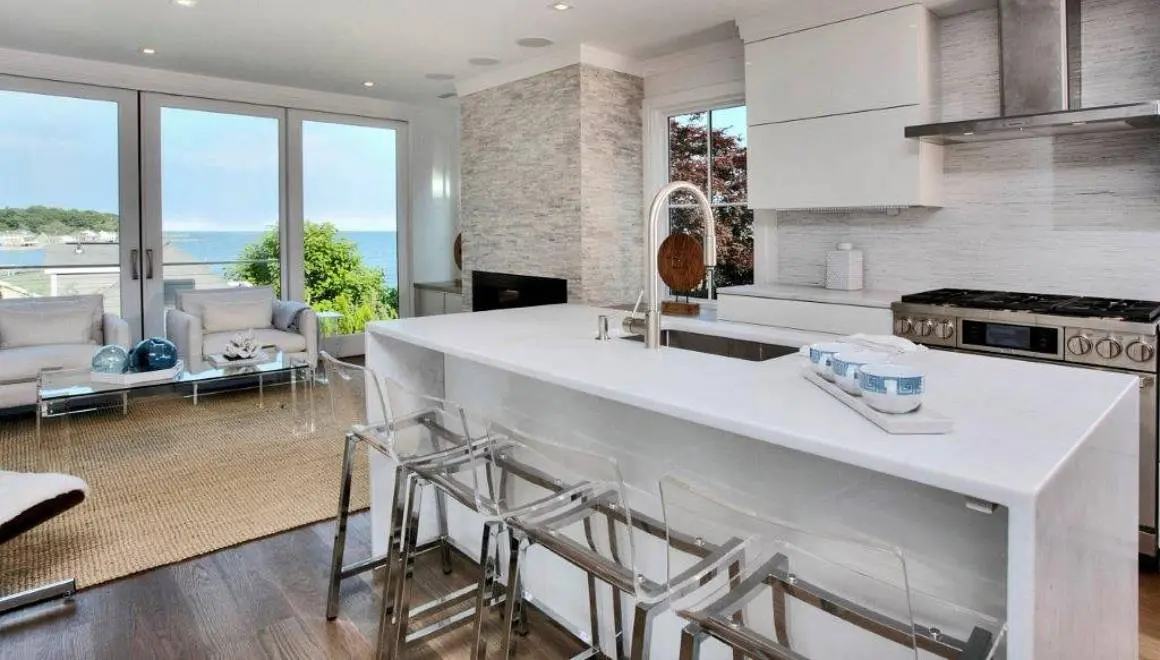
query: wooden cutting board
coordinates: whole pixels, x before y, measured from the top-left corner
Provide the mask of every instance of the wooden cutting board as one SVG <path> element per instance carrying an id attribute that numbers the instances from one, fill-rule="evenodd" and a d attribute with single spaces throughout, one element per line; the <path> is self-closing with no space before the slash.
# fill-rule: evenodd
<path id="1" fill-rule="evenodd" d="M 705 269 L 702 244 L 695 238 L 685 233 L 675 233 L 669 235 L 660 246 L 658 253 L 658 270 L 663 281 L 676 293 L 686 294 L 696 289 L 705 278 Z"/>
<path id="2" fill-rule="evenodd" d="M 462 234 L 458 233 L 454 241 L 453 248 L 453 256 L 455 265 L 458 270 L 462 271 Z"/>

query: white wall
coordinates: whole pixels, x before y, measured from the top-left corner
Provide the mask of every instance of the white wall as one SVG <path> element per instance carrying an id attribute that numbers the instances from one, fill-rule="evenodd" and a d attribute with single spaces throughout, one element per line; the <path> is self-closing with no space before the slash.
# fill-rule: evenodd
<path id="1" fill-rule="evenodd" d="M 458 213 L 458 108 L 441 105 L 428 107 L 358 96 L 344 95 L 211 77 L 14 50 L 0 49 L 0 74 L 205 98 L 404 121 L 409 122 L 410 158 L 410 211 L 413 227 L 414 256 L 412 262 L 412 276 L 415 281 L 450 280 L 454 268 L 451 253 Z"/>

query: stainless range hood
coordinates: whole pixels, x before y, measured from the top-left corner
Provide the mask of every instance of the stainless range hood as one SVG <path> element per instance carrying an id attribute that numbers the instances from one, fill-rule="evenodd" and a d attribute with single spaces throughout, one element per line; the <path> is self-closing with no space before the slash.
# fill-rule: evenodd
<path id="1" fill-rule="evenodd" d="M 1002 117 L 911 126 L 905 128 L 905 136 L 939 144 L 992 141 L 1086 133 L 1160 128 L 1160 99 L 1120 105 L 1080 108 L 1082 83 L 1080 73 L 1081 51 L 1079 0 L 999 0 L 1002 95 Z"/>

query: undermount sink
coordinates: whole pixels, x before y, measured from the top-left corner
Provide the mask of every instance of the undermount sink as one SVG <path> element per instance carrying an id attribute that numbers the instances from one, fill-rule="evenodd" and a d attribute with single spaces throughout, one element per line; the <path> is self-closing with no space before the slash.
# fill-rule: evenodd
<path id="1" fill-rule="evenodd" d="M 707 335 L 681 330 L 665 329 L 661 331 L 662 346 L 673 348 L 752 361 L 763 361 L 797 353 L 797 348 L 726 337 Z M 621 338 L 630 341 L 643 342 L 643 336 L 636 335 Z"/>

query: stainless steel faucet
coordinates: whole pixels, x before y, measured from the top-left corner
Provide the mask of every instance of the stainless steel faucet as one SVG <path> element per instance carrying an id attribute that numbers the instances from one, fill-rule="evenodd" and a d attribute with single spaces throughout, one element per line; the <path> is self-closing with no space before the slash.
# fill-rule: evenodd
<path id="1" fill-rule="evenodd" d="M 687 191 L 694 196 L 704 217 L 704 226 L 702 242 L 704 253 L 703 257 L 711 287 L 713 271 L 717 264 L 715 220 L 709 200 L 703 192 L 692 183 L 680 181 L 670 183 L 660 189 L 653 200 L 646 232 L 645 261 L 645 273 L 647 304 L 643 317 L 637 316 L 637 308 L 624 321 L 622 327 L 627 334 L 643 334 L 646 348 L 655 349 L 661 346 L 661 306 L 662 284 L 658 269 L 658 253 L 660 242 L 660 222 L 662 214 L 667 210 L 667 201 L 674 192 Z M 641 304 L 638 298 L 637 307 Z"/>

